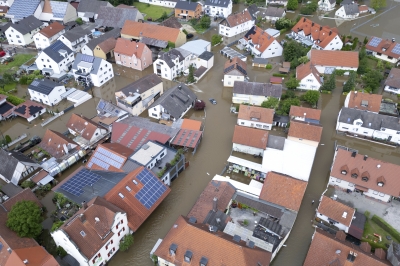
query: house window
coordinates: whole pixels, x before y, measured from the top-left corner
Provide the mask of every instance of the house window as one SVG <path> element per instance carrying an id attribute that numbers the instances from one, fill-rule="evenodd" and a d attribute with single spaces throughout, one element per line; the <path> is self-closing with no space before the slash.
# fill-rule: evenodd
<path id="1" fill-rule="evenodd" d="M 353 183 L 349 183 L 348 186 L 350 187 L 354 187 L 354 184 Z"/>

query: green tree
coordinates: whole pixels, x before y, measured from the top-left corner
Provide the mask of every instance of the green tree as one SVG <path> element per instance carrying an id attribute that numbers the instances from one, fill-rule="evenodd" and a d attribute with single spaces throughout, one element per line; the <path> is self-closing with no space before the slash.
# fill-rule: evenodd
<path id="1" fill-rule="evenodd" d="M 351 71 L 349 77 L 347 81 L 343 87 L 343 92 L 349 92 L 355 88 L 355 84 L 356 74 L 353 70 L 352 73 Z"/>
<path id="2" fill-rule="evenodd" d="M 367 35 L 364 39 L 363 43 L 366 44 L 367 44 L 369 40 L 368 39 Z"/>
<path id="3" fill-rule="evenodd" d="M 295 88 L 299 87 L 300 81 L 296 79 L 297 78 L 292 76 L 287 82 L 285 82 L 286 87 L 289 89 L 297 89 Z"/>
<path id="4" fill-rule="evenodd" d="M 293 27 L 294 25 L 293 21 L 287 18 L 282 18 L 278 19 L 275 23 L 275 27 L 277 30 L 288 29 Z"/>
<path id="5" fill-rule="evenodd" d="M 382 73 L 379 71 L 374 69 L 367 72 L 363 77 L 364 86 L 371 89 L 373 91 L 374 91 L 379 88 L 380 84 L 381 80 L 382 82 L 383 77 Z"/>
<path id="6" fill-rule="evenodd" d="M 387 3 L 386 5 L 386 0 L 371 0 L 370 5 L 371 3 L 371 6 L 373 9 L 378 10 L 382 8 L 386 7 Z"/>
<path id="7" fill-rule="evenodd" d="M 5 141 L 8 143 L 10 143 L 12 140 L 10 136 L 9 135 L 5 135 Z"/>
<path id="8" fill-rule="evenodd" d="M 9 73 L 4 73 L 2 77 L 5 83 L 5 84 L 9 84 L 14 82 L 15 81 L 13 75 L 12 75 Z"/>
<path id="9" fill-rule="evenodd" d="M 16 232 L 19 237 L 24 237 L 35 238 L 41 233 L 42 229 L 41 223 L 43 219 L 42 216 L 42 212 L 40 207 L 36 205 L 33 201 L 27 201 L 23 200 L 18 202 L 13 206 L 8 214 L 8 218 L 6 224 L 10 229 Z"/>
<path id="10" fill-rule="evenodd" d="M 296 0 L 288 0 L 287 9 L 290 10 L 296 10 L 298 7 L 298 1 Z"/>
<path id="11" fill-rule="evenodd" d="M 366 57 L 367 56 L 366 51 L 366 49 L 364 45 L 359 52 L 359 58 L 360 60 Z"/>
<path id="12" fill-rule="evenodd" d="M 194 73 L 194 68 L 191 64 L 189 67 L 189 73 L 187 79 L 187 83 L 189 84 L 195 82 Z"/>
<path id="13" fill-rule="evenodd" d="M 189 20 L 189 23 L 193 26 L 197 25 L 198 21 L 196 18 L 193 18 Z"/>
<path id="14" fill-rule="evenodd" d="M 127 236 L 126 234 L 120 243 L 120 246 L 119 247 L 120 251 L 124 251 L 128 250 L 130 246 L 134 243 L 134 238 L 131 234 L 127 234 Z"/>
<path id="15" fill-rule="evenodd" d="M 238 0 L 233 0 L 232 3 L 235 4 L 239 4 L 240 1 Z"/>
<path id="16" fill-rule="evenodd" d="M 303 46 L 295 41 L 291 40 L 284 45 L 283 53 L 284 61 L 289 62 L 291 62 L 291 68 L 295 68 L 299 65 L 298 61 L 299 60 L 297 59 L 308 54 L 309 48 Z"/>
<path id="17" fill-rule="evenodd" d="M 21 185 L 22 188 L 33 188 L 35 185 L 36 184 L 32 181 L 30 180 L 26 180 L 22 182 Z"/>
<path id="18" fill-rule="evenodd" d="M 222 36 L 217 34 L 213 34 L 215 35 L 212 35 L 211 42 L 212 46 L 216 45 L 222 42 Z"/>
<path id="19" fill-rule="evenodd" d="M 297 97 L 294 91 L 290 90 L 287 90 L 285 94 L 282 95 L 281 100 L 284 100 L 290 98 L 295 98 Z"/>
<path id="20" fill-rule="evenodd" d="M 359 66 L 357 70 L 358 75 L 359 74 L 363 74 L 367 73 L 368 69 L 369 69 L 368 64 L 368 59 L 365 57 L 359 61 Z"/>
<path id="21" fill-rule="evenodd" d="M 78 18 L 75 20 L 78 25 L 82 25 L 83 23 L 83 22 L 82 18 Z"/>
<path id="22" fill-rule="evenodd" d="M 382 71 L 385 69 L 385 68 L 384 64 L 382 60 L 378 60 L 376 67 L 377 70 Z"/>
<path id="23" fill-rule="evenodd" d="M 281 105 L 281 112 L 286 115 L 289 114 L 290 109 L 292 105 L 296 106 L 300 106 L 300 100 L 297 98 L 289 98 L 285 100 L 284 100 Z"/>
<path id="24" fill-rule="evenodd" d="M 319 99 L 320 95 L 319 91 L 308 90 L 303 96 L 304 101 L 308 102 L 309 104 L 313 106 L 316 105 Z"/>
<path id="25" fill-rule="evenodd" d="M 359 41 L 358 37 L 356 37 L 353 39 L 352 50 L 355 50 L 357 47 Z"/>
<path id="26" fill-rule="evenodd" d="M 54 223 L 53 224 L 51 230 L 51 232 L 53 232 L 58 229 L 61 225 L 63 225 L 64 222 L 62 221 L 58 221 Z"/>
<path id="27" fill-rule="evenodd" d="M 199 21 L 200 27 L 204 29 L 205 29 L 209 28 L 211 24 L 211 20 L 209 16 L 203 16 Z"/>
<path id="28" fill-rule="evenodd" d="M 4 89 L 4 88 L 6 84 L 4 80 L 5 79 L 0 78 L 0 88 Z"/>
<path id="29" fill-rule="evenodd" d="M 168 15 L 166 11 L 165 10 L 159 19 L 162 21 L 163 21 L 168 18 Z"/>
<path id="30" fill-rule="evenodd" d="M 336 79 L 335 70 L 330 76 L 328 79 L 326 79 L 320 89 L 322 90 L 331 91 L 335 89 L 336 85 Z"/>
<path id="31" fill-rule="evenodd" d="M 306 56 L 303 56 L 299 58 L 298 59 L 299 64 L 304 64 L 308 62 L 309 60 L 310 59 Z"/>
<path id="32" fill-rule="evenodd" d="M 266 108 L 272 109 L 276 109 L 279 105 L 279 100 L 277 98 L 273 97 L 269 97 L 266 101 L 262 102 L 261 107 Z"/>

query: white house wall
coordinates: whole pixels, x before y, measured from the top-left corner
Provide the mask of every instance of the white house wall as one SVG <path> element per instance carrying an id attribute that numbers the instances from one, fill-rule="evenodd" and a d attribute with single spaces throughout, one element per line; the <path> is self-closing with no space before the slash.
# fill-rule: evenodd
<path id="1" fill-rule="evenodd" d="M 394 64 L 398 62 L 399 60 L 399 58 L 393 58 L 389 59 L 387 55 L 381 53 L 380 55 L 376 52 L 372 52 L 372 55 L 377 58 L 383 60 Z"/>
<path id="2" fill-rule="evenodd" d="M 348 229 L 350 228 L 341 223 L 336 221 L 338 223 L 334 223 L 333 225 L 337 227 L 338 229 L 347 233 L 348 233 Z M 332 224 L 332 223 L 328 220 L 329 217 L 318 212 L 317 213 L 317 217 L 326 222 Z"/>
<path id="3" fill-rule="evenodd" d="M 392 87 L 386 85 L 384 88 L 384 91 L 396 94 L 400 94 L 400 88 L 396 88 Z"/>
<path id="4" fill-rule="evenodd" d="M 263 154 L 264 150 L 259 148 L 252 147 L 240 144 L 234 143 L 233 144 L 233 150 L 239 152 L 245 153 L 253 155 L 256 155 Z"/>
<path id="5" fill-rule="evenodd" d="M 36 48 L 39 49 L 44 49 L 51 45 L 58 37 L 65 33 L 65 32 L 64 28 L 63 30 L 53 36 L 49 38 L 48 38 L 40 33 L 41 32 L 36 33 L 33 37 L 35 44 Z"/>
<path id="6" fill-rule="evenodd" d="M 61 101 L 62 100 L 61 95 L 62 93 L 66 92 L 66 90 L 64 86 L 56 86 L 49 95 L 43 94 L 36 91 L 28 88 L 29 94 L 30 92 L 31 100 L 32 100 L 51 106 L 55 105 Z"/>
<path id="7" fill-rule="evenodd" d="M 251 21 L 247 21 L 234 27 L 225 26 L 221 24 L 219 26 L 219 34 L 225 37 L 232 37 L 237 35 L 248 31 L 255 25 L 255 21 L 253 20 L 249 20 Z"/>
<path id="8" fill-rule="evenodd" d="M 66 12 L 62 21 L 65 23 L 72 21 L 74 21 L 78 18 L 76 9 L 70 4 L 69 5 L 68 3 Z"/>
<path id="9" fill-rule="evenodd" d="M 5 32 L 5 34 L 9 44 L 16 45 L 27 45 L 33 42 L 33 37 L 36 33 L 40 31 L 40 28 L 35 29 L 29 33 L 23 35 L 12 27 L 9 27 Z"/>
<path id="10" fill-rule="evenodd" d="M 105 60 L 101 60 L 101 63 L 99 68 L 98 73 L 91 73 L 90 75 L 94 86 L 99 87 L 105 84 L 106 82 L 114 77 L 114 74 L 112 65 Z"/>
<path id="11" fill-rule="evenodd" d="M 272 128 L 272 124 L 265 123 L 257 121 L 252 121 L 248 120 L 238 119 L 237 122 L 238 125 L 248 127 L 260 129 L 267 130 L 271 130 Z"/>
<path id="12" fill-rule="evenodd" d="M 290 140 L 305 144 L 310 145 L 316 147 L 318 147 L 319 143 L 319 142 L 303 139 L 290 136 L 288 136 L 287 139 L 291 139 Z"/>
<path id="13" fill-rule="evenodd" d="M 243 76 L 229 75 L 229 73 L 225 75 L 224 76 L 224 87 L 232 87 L 234 86 L 234 82 L 237 81 L 244 81 L 245 77 Z"/>
<path id="14" fill-rule="evenodd" d="M 90 49 L 87 45 L 87 44 L 83 46 L 81 50 L 81 53 L 84 54 L 92 56 L 94 56 L 93 52 L 94 51 Z"/>
<path id="15" fill-rule="evenodd" d="M 151 0 L 139 0 L 139 2 L 143 3 L 147 3 L 153 5 L 162 6 L 170 8 L 174 8 L 176 4 L 176 2 L 171 1 L 167 1 Z"/>
<path id="16" fill-rule="evenodd" d="M 231 0 L 227 0 L 230 2 L 228 6 L 229 7 L 224 7 L 205 5 L 202 11 L 209 10 L 209 12 L 205 14 L 207 14 L 212 17 L 217 16 L 217 12 L 219 17 L 223 17 L 225 18 L 229 16 L 232 12 L 232 2 Z"/>
<path id="17" fill-rule="evenodd" d="M 164 108 L 160 105 L 156 105 L 158 106 L 153 107 L 150 109 L 148 109 L 148 115 L 153 118 L 158 119 L 162 118 L 160 113 L 164 112 Z"/>
<path id="18" fill-rule="evenodd" d="M 321 86 L 321 85 L 318 81 L 316 77 L 311 73 L 310 74 L 301 80 L 300 79 L 299 87 L 297 88 L 304 90 L 319 90 Z"/>
<path id="19" fill-rule="evenodd" d="M 262 102 L 266 101 L 270 97 L 252 95 L 236 94 L 234 93 L 233 95 L 232 102 L 236 104 L 248 103 L 257 106 L 261 106 Z"/>

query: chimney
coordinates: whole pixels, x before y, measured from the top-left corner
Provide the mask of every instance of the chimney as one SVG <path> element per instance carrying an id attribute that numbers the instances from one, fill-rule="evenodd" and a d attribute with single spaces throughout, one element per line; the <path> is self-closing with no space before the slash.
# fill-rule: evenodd
<path id="1" fill-rule="evenodd" d="M 366 161 L 368 157 L 368 155 L 364 155 L 364 161 Z"/>
<path id="2" fill-rule="evenodd" d="M 82 214 L 84 213 L 80 214 L 79 219 L 80 219 L 82 223 L 86 221 L 86 218 L 84 214 Z"/>
<path id="3" fill-rule="evenodd" d="M 320 26 L 320 32 L 322 30 L 322 26 Z"/>
<path id="4" fill-rule="evenodd" d="M 87 208 L 87 204 L 86 201 L 83 201 L 82 204 L 82 208 L 85 210 Z"/>
<path id="5" fill-rule="evenodd" d="M 330 30 L 329 35 L 329 37 L 332 33 L 332 30 Z"/>
<path id="6" fill-rule="evenodd" d="M 392 38 L 392 42 L 394 43 L 395 42 L 395 38 Z"/>
<path id="7" fill-rule="evenodd" d="M 181 90 L 182 86 L 180 85 L 178 85 L 178 89 Z"/>
<path id="8" fill-rule="evenodd" d="M 218 208 L 217 209 L 218 199 L 217 197 L 214 197 L 213 202 L 213 211 L 216 212 L 217 212 Z"/>
<path id="9" fill-rule="evenodd" d="M 313 21 L 312 23 L 312 27 L 313 27 L 315 23 Z"/>
<path id="10" fill-rule="evenodd" d="M 355 158 L 357 153 L 355 151 L 351 153 L 353 154 L 350 156 Z"/>
<path id="11" fill-rule="evenodd" d="M 303 22 L 306 22 L 306 18 L 305 19 L 304 17 Z"/>
<path id="12" fill-rule="evenodd" d="M 304 117 L 306 117 L 306 113 L 304 113 Z"/>

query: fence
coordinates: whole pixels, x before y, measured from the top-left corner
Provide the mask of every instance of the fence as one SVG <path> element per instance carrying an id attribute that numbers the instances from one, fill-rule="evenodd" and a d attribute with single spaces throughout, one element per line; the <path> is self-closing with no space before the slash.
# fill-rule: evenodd
<path id="1" fill-rule="evenodd" d="M 45 126 L 59 117 L 64 114 L 64 111 L 57 113 L 53 116 L 47 119 L 42 123 L 41 124 L 42 128 L 43 127 Z"/>
<path id="2" fill-rule="evenodd" d="M 27 136 L 28 135 L 24 133 L 24 134 L 18 137 L 18 138 L 7 144 L 7 146 L 11 146 L 15 144 L 23 139 L 25 139 Z"/>

